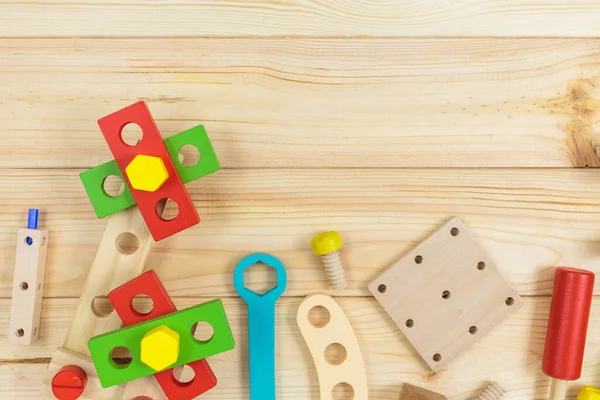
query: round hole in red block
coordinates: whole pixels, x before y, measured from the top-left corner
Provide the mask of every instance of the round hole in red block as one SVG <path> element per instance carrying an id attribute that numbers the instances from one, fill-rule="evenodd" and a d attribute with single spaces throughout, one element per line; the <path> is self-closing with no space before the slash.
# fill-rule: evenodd
<path id="1" fill-rule="evenodd" d="M 51 385 L 54 396 L 60 400 L 76 400 L 81 396 L 87 383 L 87 374 L 83 369 L 75 365 L 66 365 L 59 370 L 52 379 L 52 383 Z"/>

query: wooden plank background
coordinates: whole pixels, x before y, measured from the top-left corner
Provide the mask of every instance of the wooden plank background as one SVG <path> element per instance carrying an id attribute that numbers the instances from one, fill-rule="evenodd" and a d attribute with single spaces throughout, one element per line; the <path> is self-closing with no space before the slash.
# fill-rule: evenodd
<path id="1" fill-rule="evenodd" d="M 404 381 L 436 390 L 455 400 L 471 399 L 491 379 L 508 389 L 506 399 L 545 399 L 550 383 L 540 370 L 554 265 L 569 265 L 600 272 L 600 132 L 600 3 L 595 0 L 405 0 L 232 0 L 224 1 L 116 0 L 109 2 L 0 0 L 0 327 L 8 327 L 17 228 L 25 226 L 28 207 L 38 207 L 50 235 L 41 342 L 28 348 L 8 345 L 6 328 L 0 331 L 0 399 L 37 399 L 46 364 L 65 333 L 106 222 L 96 218 L 77 176 L 80 172 L 112 158 L 95 120 L 140 99 L 147 101 L 165 137 L 201 123 L 206 126 L 224 170 L 187 185 L 203 223 L 154 246 L 147 267 L 156 269 L 179 308 L 222 296 L 237 340 L 236 350 L 211 359 L 221 384 L 203 399 L 248 399 L 246 314 L 232 287 L 232 270 L 239 259 L 252 251 L 267 251 L 279 257 L 289 269 L 289 287 L 278 308 L 278 398 L 298 400 L 318 399 L 318 377 L 295 323 L 295 311 L 304 296 L 318 291 L 335 294 L 357 333 L 367 368 L 371 400 L 397 400 Z M 526 302 L 522 308 L 441 373 L 433 375 L 367 291 L 365 284 L 453 215 L 460 217 Z M 308 243 L 313 234 L 326 228 L 340 231 L 345 241 L 343 252 L 350 278 L 349 289 L 333 293 Z M 599 386 L 600 297 L 594 300 L 583 377 L 571 386 L 570 399 L 584 383 Z M 255 273 L 253 283 L 272 279 L 264 273 Z"/>

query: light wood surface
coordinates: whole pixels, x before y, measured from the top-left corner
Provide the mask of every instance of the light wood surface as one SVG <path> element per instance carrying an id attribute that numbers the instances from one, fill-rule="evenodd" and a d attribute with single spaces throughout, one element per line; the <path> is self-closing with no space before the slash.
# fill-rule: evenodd
<path id="1" fill-rule="evenodd" d="M 232 271 L 239 259 L 251 252 L 267 251 L 282 259 L 291 274 L 286 295 L 303 296 L 319 290 L 338 295 L 370 295 L 365 285 L 454 215 L 459 216 L 480 245 L 520 295 L 549 295 L 552 289 L 553 265 L 566 265 L 600 272 L 600 184 L 600 171 L 595 169 L 540 170 L 536 169 L 466 170 L 435 169 L 419 170 L 330 170 L 224 170 L 187 186 L 202 219 L 201 225 L 156 244 L 149 257 L 147 267 L 156 269 L 172 297 L 197 295 L 233 296 Z M 79 297 L 107 221 L 97 219 L 78 179 L 79 170 L 37 170 L 0 170 L 0 196 L 3 202 L 0 231 L 0 295 L 7 298 L 11 295 L 16 235 L 14 227 L 23 225 L 23 204 L 37 206 L 45 213 L 45 222 L 52 233 L 52 245 L 49 249 L 45 295 L 51 297 Z M 332 291 L 320 261 L 312 252 L 309 244 L 313 235 L 328 228 L 339 231 L 345 243 L 341 251 L 348 274 L 349 288 L 339 292 Z"/>
<path id="2" fill-rule="evenodd" d="M 428 366 L 435 372 L 450 365 L 457 357 L 519 308 L 524 301 L 505 279 L 490 258 L 481 248 L 457 216 L 446 223 L 404 256 L 395 262 L 368 284 L 368 289 L 407 338 Z"/>
<path id="3" fill-rule="evenodd" d="M 204 123 L 224 170 L 187 185 L 202 220 L 200 225 L 153 246 L 146 267 L 155 269 L 180 308 L 214 297 L 224 297 L 236 336 L 246 330 L 245 309 L 233 290 L 232 271 L 238 260 L 249 253 L 266 250 L 281 259 L 289 270 L 289 287 L 278 308 L 278 399 L 319 399 L 316 371 L 295 322 L 296 309 L 304 296 L 319 292 L 334 294 L 355 330 L 366 365 L 370 400 L 397 400 L 406 382 L 461 400 L 478 396 L 489 381 L 497 381 L 507 390 L 506 399 L 547 399 L 551 384 L 540 368 L 554 266 L 565 265 L 600 272 L 600 123 L 600 3 L 596 0 L 236 0 L 220 1 L 115 0 L 107 2 L 87 0 L 44 1 L 0 0 L 0 326 L 8 326 L 17 233 L 29 207 L 40 207 L 53 238 L 49 248 L 40 340 L 33 346 L 8 346 L 6 336 L 0 336 L 0 399 L 39 399 L 44 373 L 55 349 L 62 344 L 107 223 L 96 218 L 77 176 L 81 171 L 112 159 L 95 120 L 139 100 L 146 100 L 164 137 Z M 368 283 L 454 215 L 459 216 L 483 249 L 526 304 L 437 375 L 433 375 L 366 288 Z M 202 398 L 230 400 L 248 398 L 245 338 L 236 337 L 241 344 L 234 351 L 210 360 L 220 380 L 218 388 Z M 310 251 L 309 240 L 316 232 L 339 230 L 345 243 L 341 253 L 348 273 L 349 288 L 333 293 L 319 259 Z M 568 398 L 573 400 L 582 384 L 600 385 L 597 337 L 600 325 L 599 298 L 595 298 L 582 380 L 569 384 Z M 157 388 L 140 381 L 128 389 L 152 394 Z M 268 272 L 255 270 L 249 281 L 269 282 Z"/>
<path id="4" fill-rule="evenodd" d="M 600 108 L 600 42 L 595 39 L 512 39 L 490 38 L 460 39 L 317 39 L 313 38 L 237 39 L 165 38 L 151 39 L 0 39 L 0 92 L 4 94 L 0 111 L 0 131 L 8 137 L 0 142 L 0 151 L 19 157 L 0 157 L 0 168 L 88 168 L 110 160 L 111 154 L 96 123 L 97 119 L 141 99 L 147 101 L 163 135 L 169 136 L 199 124 L 204 124 L 224 168 L 417 167 L 543 167 L 600 166 L 594 150 L 598 144 L 597 125 Z"/>
<path id="5" fill-rule="evenodd" d="M 451 400 L 466 400 L 478 396 L 489 380 L 498 381 L 507 391 L 505 399 L 547 399 L 551 380 L 540 372 L 549 302 L 545 297 L 527 298 L 524 306 L 478 342 L 446 369 L 435 375 L 431 374 L 407 341 L 374 299 L 342 297 L 336 299 L 350 321 L 362 350 L 368 377 L 370 399 L 385 400 L 397 400 L 405 382 L 445 394 Z M 18 347 L 7 346 L 5 336 L 0 337 L 0 397 L 2 398 L 39 399 L 40 384 L 50 355 L 63 339 L 78 300 L 52 298 L 45 301 L 41 327 L 47 333 L 36 346 Z M 278 389 L 280 398 L 298 400 L 319 400 L 316 370 L 296 323 L 297 310 L 303 299 L 285 297 L 278 302 L 277 321 L 281 321 L 277 333 Z M 246 363 L 246 305 L 238 298 L 224 299 L 225 309 L 228 315 L 237 345 L 234 350 L 208 359 L 220 382 L 217 388 L 206 394 L 206 398 L 228 400 L 249 398 Z M 597 357 L 600 345 L 596 339 L 600 333 L 600 300 L 596 299 L 593 305 L 584 368 L 580 381 L 571 383 L 569 395 L 573 397 L 584 383 L 597 382 L 600 378 Z M 210 300 L 210 298 L 175 298 L 174 302 L 179 309 Z M 8 321 L 9 301 L 0 299 L 0 325 Z"/>
<path id="6" fill-rule="evenodd" d="M 503 36 L 599 36 L 600 30 L 596 21 L 600 6 L 596 0 L 461 0 L 447 2 L 428 0 L 409 0 L 400 2 L 380 0 L 332 0 L 328 1 L 308 0 L 240 0 L 201 2 L 185 1 L 180 2 L 141 0 L 134 1 L 120 0 L 99 3 L 92 0 L 70 0 L 58 2 L 30 2 L 23 0 L 1 0 L 0 5 L 0 36 L 140 36 L 144 37 L 165 36 L 313 36 Z"/>

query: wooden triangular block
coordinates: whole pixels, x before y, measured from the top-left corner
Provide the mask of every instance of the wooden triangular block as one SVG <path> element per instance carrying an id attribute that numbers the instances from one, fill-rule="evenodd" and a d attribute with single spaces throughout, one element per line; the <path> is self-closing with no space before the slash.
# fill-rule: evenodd
<path id="1" fill-rule="evenodd" d="M 399 399 L 400 400 L 449 400 L 445 396 L 435 392 L 422 388 L 405 383 Z"/>

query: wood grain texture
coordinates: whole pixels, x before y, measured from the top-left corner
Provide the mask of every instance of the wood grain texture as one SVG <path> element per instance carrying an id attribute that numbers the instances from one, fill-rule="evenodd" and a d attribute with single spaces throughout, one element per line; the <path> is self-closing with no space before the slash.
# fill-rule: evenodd
<path id="1" fill-rule="evenodd" d="M 598 123 L 600 107 L 600 39 L 290 39 L 46 39 L 0 40 L 0 132 L 0 168 L 36 167 L 69 168 L 93 167 L 112 158 L 96 122 L 99 118 L 141 99 L 147 101 L 164 137 L 169 136 L 199 124 L 204 124 L 224 168 L 323 167 L 565 167 L 600 166 L 596 151 L 600 138 Z"/>
<path id="2" fill-rule="evenodd" d="M 187 185 L 202 220 L 201 224 L 153 246 L 146 268 L 155 268 L 172 296 L 233 296 L 232 273 L 237 262 L 248 253 L 260 251 L 270 252 L 282 260 L 289 272 L 289 285 L 285 295 L 305 295 L 317 291 L 332 291 L 318 256 L 313 255 L 309 242 L 315 233 L 330 229 L 339 231 L 346 245 L 341 250 L 349 278 L 349 288 L 340 293 L 347 295 L 369 295 L 366 284 L 452 217 L 459 216 L 480 245 L 519 294 L 548 295 L 552 291 L 553 266 L 566 265 L 600 272 L 600 258 L 600 169 L 543 170 L 533 169 L 482 170 L 444 169 L 405 170 L 225 170 Z M 49 228 L 53 245 L 49 248 L 45 295 L 52 297 L 78 297 L 107 222 L 97 219 L 78 179 L 79 170 L 0 170 L 0 197 L 3 203 L 0 218 L 0 297 L 9 297 L 11 292 L 16 232 L 25 222 L 25 210 L 32 205 L 40 208 L 43 216 L 40 227 Z"/>
<path id="3" fill-rule="evenodd" d="M 329 1 L 307 0 L 239 0 L 200 2 L 186 1 L 117 0 L 99 3 L 92 0 L 69 0 L 57 2 L 2 0 L 0 4 L 0 36 L 141 36 L 145 37 L 170 36 L 328 36 L 336 37 L 357 36 L 492 36 L 600 36 L 597 20 L 600 6 L 596 0 L 579 0 L 575 3 L 568 0 L 461 0 L 449 2 L 410 0 L 399 2 L 387 0 L 333 0 Z"/>
<path id="4" fill-rule="evenodd" d="M 499 382 L 507 392 L 505 399 L 529 400 L 547 398 L 551 380 L 540 371 L 549 301 L 545 298 L 526 298 L 526 305 L 472 347 L 447 369 L 431 376 L 427 367 L 373 299 L 336 298 L 354 329 L 363 354 L 369 381 L 370 400 L 398 400 L 403 383 L 409 383 L 444 394 L 451 400 L 466 400 L 478 396 L 489 379 Z M 76 299 L 47 299 L 44 303 L 41 337 L 37 345 L 25 347 L 6 346 L 6 337 L 0 335 L 0 399 L 39 399 L 40 382 L 46 367 L 47 358 L 61 341 L 76 305 Z M 296 312 L 302 298 L 284 298 L 277 305 L 277 360 L 278 398 L 300 400 L 319 399 L 316 371 L 309 352 L 296 325 Z M 219 380 L 218 388 L 206 394 L 204 398 L 228 400 L 248 398 L 246 330 L 246 306 L 240 299 L 226 299 L 224 303 L 237 344 L 233 351 L 209 359 Z M 569 395 L 574 396 L 581 384 L 597 382 L 600 378 L 597 355 L 600 350 L 596 337 L 600 334 L 600 299 L 595 299 L 593 308 L 583 373 L 579 382 L 571 385 Z M 203 300 L 191 298 L 174 298 L 177 308 L 189 307 Z M 0 299 L 0 323 L 4 324 L 8 319 L 9 301 Z"/>

